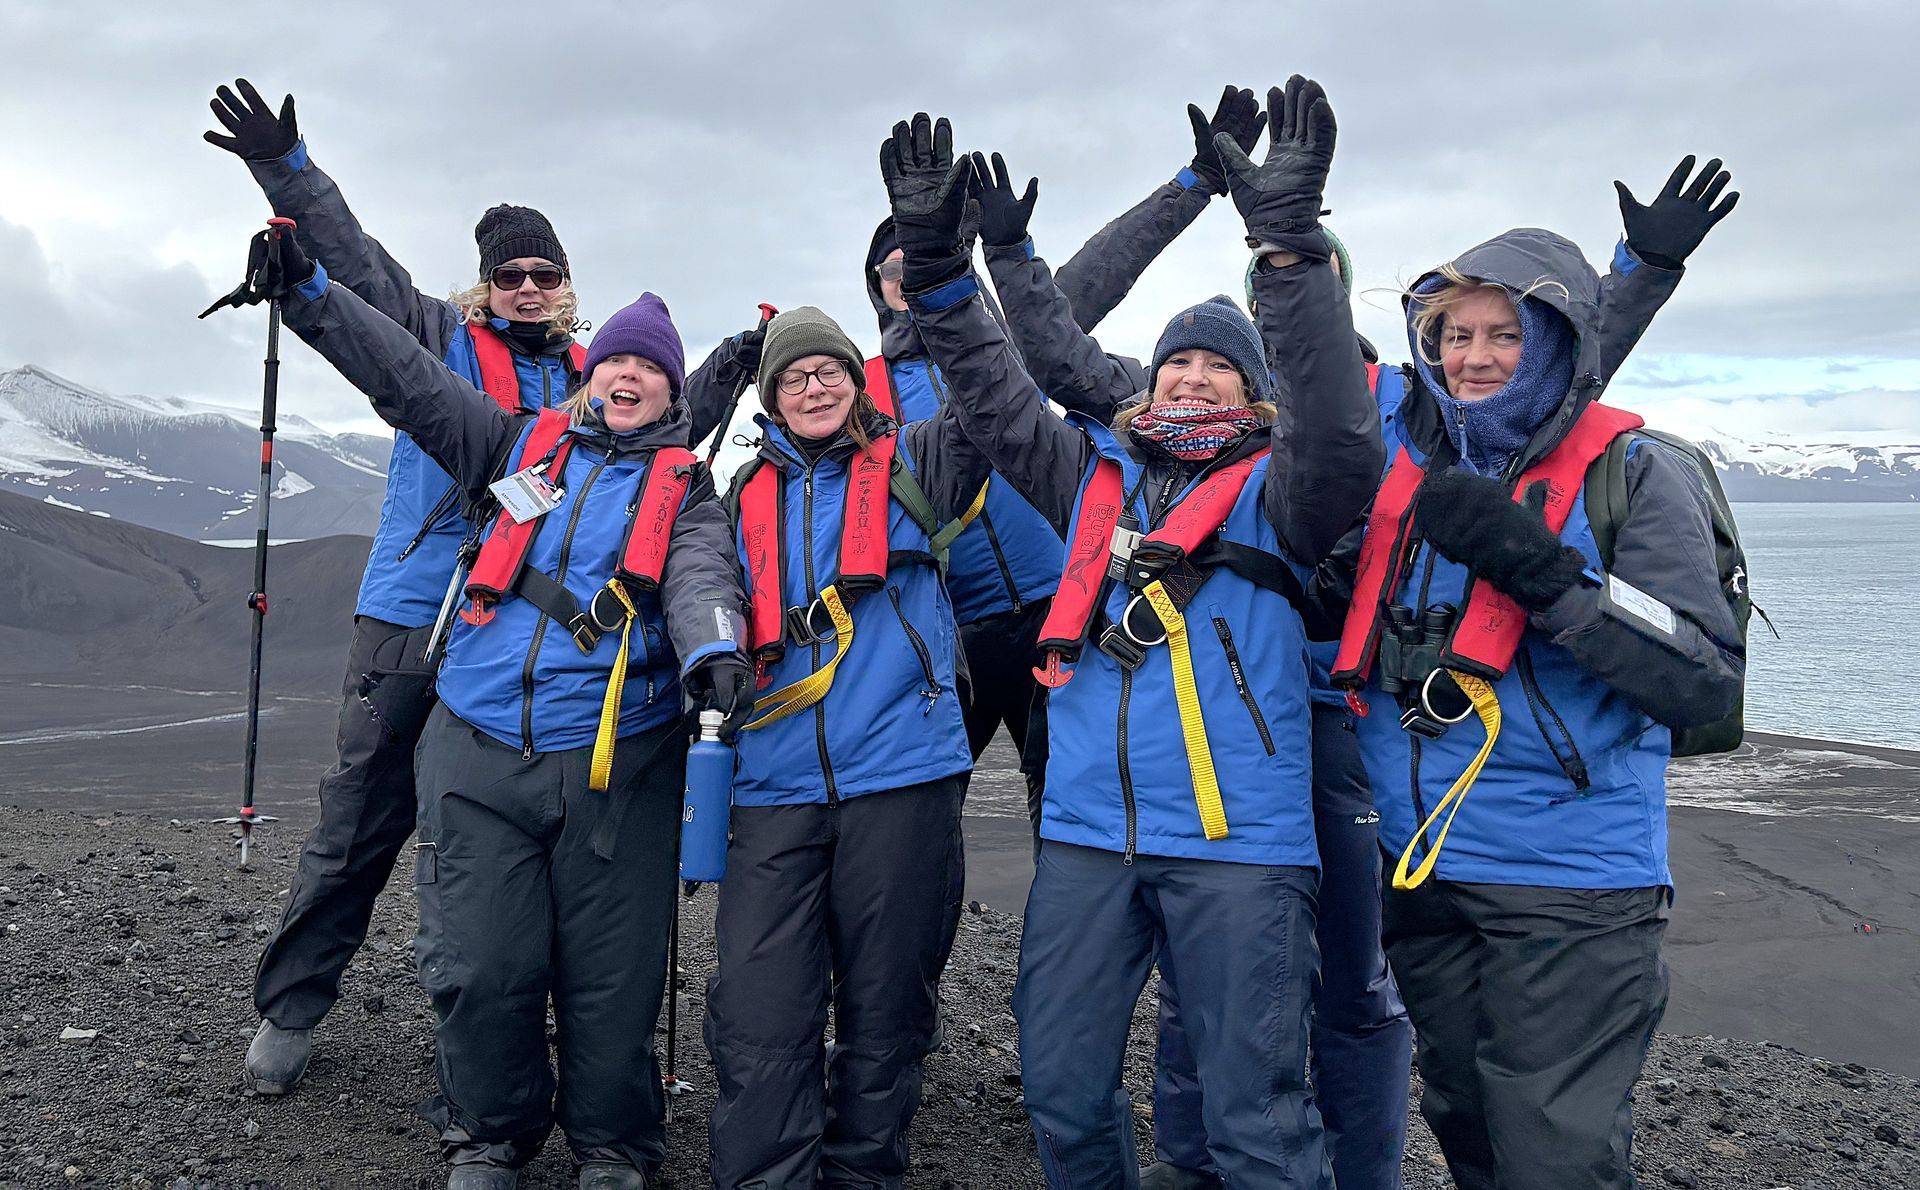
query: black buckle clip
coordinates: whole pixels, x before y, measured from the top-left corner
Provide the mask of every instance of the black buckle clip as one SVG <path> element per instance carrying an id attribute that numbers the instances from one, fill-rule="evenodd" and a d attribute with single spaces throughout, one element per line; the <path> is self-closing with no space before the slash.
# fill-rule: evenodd
<path id="1" fill-rule="evenodd" d="M 784 614 L 785 636 L 796 645 L 809 646 L 825 643 L 836 638 L 837 631 L 832 621 L 831 613 L 821 598 L 816 597 L 812 602 L 804 607 L 788 607 Z M 817 613 L 826 615 L 827 626 L 825 632 L 817 632 L 814 627 Z"/>
<path id="2" fill-rule="evenodd" d="M 1127 635 L 1119 625 L 1110 625 L 1101 633 L 1096 646 L 1130 672 L 1138 669 L 1145 659 L 1145 650 Z"/>
<path id="3" fill-rule="evenodd" d="M 601 637 L 586 612 L 577 614 L 565 624 L 576 646 L 584 655 L 591 655 Z"/>

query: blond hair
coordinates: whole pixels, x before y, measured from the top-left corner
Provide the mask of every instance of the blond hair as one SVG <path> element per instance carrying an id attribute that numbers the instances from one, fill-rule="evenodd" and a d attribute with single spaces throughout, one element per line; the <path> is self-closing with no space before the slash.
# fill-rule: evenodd
<path id="1" fill-rule="evenodd" d="M 1439 366 L 1441 361 L 1435 351 L 1445 317 L 1472 295 L 1484 290 L 1496 290 L 1517 310 L 1520 301 L 1544 290 L 1556 290 L 1564 299 L 1570 296 L 1566 286 L 1561 282 L 1545 277 L 1538 278 L 1518 293 L 1506 286 L 1466 275 L 1451 263 L 1446 263 L 1426 275 L 1441 277 L 1446 283 L 1433 292 L 1418 292 L 1411 286 L 1401 291 L 1411 313 L 1410 325 L 1421 357 L 1428 365 Z"/>
<path id="2" fill-rule="evenodd" d="M 569 278 L 565 278 L 550 298 L 549 338 L 558 338 L 585 331 L 588 327 L 579 317 L 577 295 Z M 475 285 L 451 294 L 449 299 L 458 312 L 462 322 L 470 324 L 485 324 L 493 315 L 489 300 L 493 288 L 490 278 L 483 277 Z"/>

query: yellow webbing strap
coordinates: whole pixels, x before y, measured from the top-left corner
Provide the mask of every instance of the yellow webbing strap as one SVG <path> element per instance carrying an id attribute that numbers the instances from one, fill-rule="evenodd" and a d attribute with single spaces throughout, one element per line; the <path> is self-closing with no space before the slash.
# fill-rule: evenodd
<path id="1" fill-rule="evenodd" d="M 757 699 L 753 710 L 760 715 L 743 726 L 743 731 L 760 728 L 812 706 L 826 696 L 831 687 L 837 667 L 847 655 L 854 635 L 853 622 L 836 585 L 829 585 L 820 595 L 835 628 L 837 651 L 823 667 L 808 676 Z"/>
<path id="2" fill-rule="evenodd" d="M 1175 695 L 1200 818 L 1207 840 L 1217 840 L 1228 835 L 1228 827 L 1194 679 L 1185 621 L 1160 581 L 1156 580 L 1145 587 L 1143 592 L 1165 629 L 1172 668 Z"/>
<path id="3" fill-rule="evenodd" d="M 1453 819 L 1490 755 L 1499 734 L 1502 718 L 1498 701 L 1492 686 L 1480 678 L 1450 670 L 1454 682 L 1469 699 L 1485 730 L 1486 738 L 1478 753 L 1416 832 L 1399 859 L 1393 875 L 1393 887 L 1402 890 L 1415 889 L 1431 875 L 1444 844 Z M 1414 850 L 1445 811 L 1446 818 L 1431 848 L 1415 870 L 1409 876 L 1408 869 Z"/>
<path id="4" fill-rule="evenodd" d="M 624 584 L 617 579 L 608 581 L 607 588 L 624 607 L 620 645 L 612 666 L 590 766 L 589 791 L 606 792 L 610 779 L 622 695 L 627 673 L 631 625 L 637 615 L 637 609 L 627 593 Z"/>
<path id="5" fill-rule="evenodd" d="M 983 509 L 989 484 L 983 483 L 969 507 L 957 518 L 940 527 L 930 538 L 930 551 L 937 557 L 943 556 L 951 545 L 978 516 Z"/>

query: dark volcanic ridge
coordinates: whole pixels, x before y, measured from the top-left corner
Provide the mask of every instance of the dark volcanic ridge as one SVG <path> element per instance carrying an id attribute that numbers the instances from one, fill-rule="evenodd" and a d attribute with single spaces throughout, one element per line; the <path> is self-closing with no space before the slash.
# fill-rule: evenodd
<path id="1" fill-rule="evenodd" d="M 0 809 L 0 1176 L 19 1186 L 438 1186 L 442 1177 L 430 1129 L 412 1110 L 432 1089 L 431 1013 L 412 976 L 413 897 L 402 879 L 381 898 L 369 941 L 349 970 L 341 1003 L 324 1025 L 308 1083 L 288 1099 L 259 1099 L 242 1088 L 239 1062 L 256 1019 L 249 999 L 252 965 L 277 916 L 298 843 L 290 832 L 269 836 L 253 871 L 236 870 L 227 828 L 140 817 Z M 1721 1190 L 1909 1187 L 1920 1183 L 1920 1083 L 1859 1064 L 1835 1064 L 1773 1045 L 1662 1035 L 1639 1088 L 1636 1164 L 1644 1184 Z M 1019 940 L 1019 918 L 978 904 L 967 914 L 943 990 L 950 1043 L 928 1062 L 925 1100 L 914 1129 L 912 1187 L 987 1188 L 1040 1185 L 1022 1104 L 1009 999 Z M 665 1186 L 702 1187 L 711 1079 L 698 1038 L 705 977 L 710 970 L 712 893 L 686 904 L 678 1071 L 694 1088 L 677 1102 Z M 1149 990 L 1136 1017 L 1128 1072 L 1147 1152 L 1153 997 Z M 1440 1190 L 1450 1183 L 1417 1119 L 1403 1168 L 1409 1190 Z M 565 1187 L 572 1171 L 557 1137 L 528 1171 L 525 1186 Z"/>

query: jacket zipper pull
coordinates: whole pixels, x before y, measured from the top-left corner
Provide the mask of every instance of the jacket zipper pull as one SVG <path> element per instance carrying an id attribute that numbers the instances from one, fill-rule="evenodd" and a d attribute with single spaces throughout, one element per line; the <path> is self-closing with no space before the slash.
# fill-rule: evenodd
<path id="1" fill-rule="evenodd" d="M 1135 843 L 1130 838 L 1123 853 L 1123 866 L 1132 866 L 1134 861 L 1135 853 Z"/>
<path id="2" fill-rule="evenodd" d="M 923 688 L 920 692 L 921 696 L 927 700 L 922 709 L 923 718 L 929 716 L 939 697 L 940 691 L 935 688 Z"/>
<path id="3" fill-rule="evenodd" d="M 521 751 L 521 758 L 523 762 L 530 762 L 534 756 L 534 751 L 530 742 L 526 742 Z"/>

